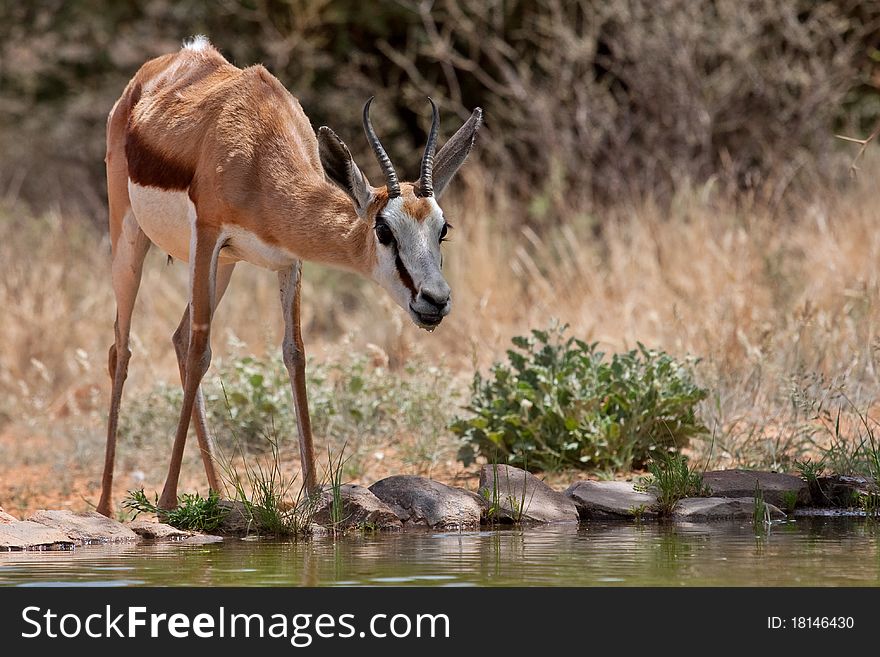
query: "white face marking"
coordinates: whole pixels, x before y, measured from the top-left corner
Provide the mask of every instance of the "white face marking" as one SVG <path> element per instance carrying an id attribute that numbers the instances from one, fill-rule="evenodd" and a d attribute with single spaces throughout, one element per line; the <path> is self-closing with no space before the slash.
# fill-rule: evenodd
<path id="1" fill-rule="evenodd" d="M 196 209 L 186 191 L 170 191 L 157 188 L 138 185 L 129 180 L 129 194 L 133 213 L 140 227 L 153 243 L 176 259 L 185 262 L 189 261 L 191 230 L 196 218 Z M 220 262 L 225 263 L 244 260 L 260 267 L 277 270 L 290 266 L 297 259 L 292 253 L 269 244 L 243 229 L 233 225 L 228 225 L 223 228 L 227 246 L 221 251 Z"/>
<path id="2" fill-rule="evenodd" d="M 425 328 L 435 326 L 449 311 L 449 288 L 441 272 L 441 258 L 440 235 L 445 222 L 442 211 L 433 198 L 426 199 L 432 206 L 431 213 L 422 221 L 416 220 L 403 211 L 403 198 L 390 199 L 380 214 L 391 230 L 395 239 L 395 245 L 387 246 L 377 242 L 377 262 L 374 268 L 373 277 L 401 307 L 407 310 L 415 323 Z M 416 295 L 405 285 L 398 269 L 397 256 L 411 278 Z M 447 298 L 447 303 L 438 307 L 429 298 L 439 301 Z"/>

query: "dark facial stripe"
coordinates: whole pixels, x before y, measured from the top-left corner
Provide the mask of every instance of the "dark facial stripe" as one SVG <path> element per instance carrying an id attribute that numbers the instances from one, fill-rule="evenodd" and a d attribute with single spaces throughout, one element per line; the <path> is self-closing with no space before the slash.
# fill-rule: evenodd
<path id="1" fill-rule="evenodd" d="M 398 274 L 402 282 L 410 291 L 413 297 L 417 296 L 417 292 L 412 278 L 406 268 L 398 252 L 395 255 L 395 262 Z"/>

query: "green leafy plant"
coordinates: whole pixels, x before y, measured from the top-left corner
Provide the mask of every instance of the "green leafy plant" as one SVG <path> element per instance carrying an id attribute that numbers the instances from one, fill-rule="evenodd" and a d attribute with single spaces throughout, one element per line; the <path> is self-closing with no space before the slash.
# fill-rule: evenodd
<path id="1" fill-rule="evenodd" d="M 873 491 L 868 491 L 858 496 L 858 506 L 869 518 L 876 519 L 880 518 L 880 493 Z"/>
<path id="2" fill-rule="evenodd" d="M 264 438 L 271 419 L 272 431 L 287 435 L 295 432 L 295 418 L 290 400 L 289 379 L 279 360 L 261 359 L 248 355 L 222 362 L 217 379 L 209 379 L 204 386 L 209 425 L 221 429 L 221 434 L 233 434 L 236 444 L 246 443 L 250 446 L 265 445 Z"/>
<path id="3" fill-rule="evenodd" d="M 815 484 L 826 468 L 824 459 L 817 462 L 815 462 L 808 458 L 803 461 L 795 461 L 795 467 L 798 471 L 802 479 L 809 485 Z"/>
<path id="4" fill-rule="evenodd" d="M 648 465 L 649 474 L 639 489 L 654 489 L 657 494 L 656 507 L 661 514 L 666 515 L 671 513 L 676 503 L 681 499 L 688 497 L 697 497 L 705 495 L 707 491 L 700 471 L 690 467 L 686 455 L 665 452 L 656 456 Z"/>
<path id="5" fill-rule="evenodd" d="M 825 458 L 815 462 L 808 458 L 802 461 L 796 460 L 794 464 L 801 477 L 807 484 L 811 499 L 814 504 L 824 505 L 825 502 L 829 501 L 827 493 L 823 490 L 818 480 L 825 470 Z"/>
<path id="6" fill-rule="evenodd" d="M 692 438 L 708 432 L 697 416 L 697 405 L 708 393 L 694 382 L 692 372 L 693 360 L 678 361 L 669 355 L 638 345 L 638 349 L 606 358 L 604 353 L 574 337 L 565 338 L 566 325 L 544 330 L 533 330 L 530 337 L 513 337 L 514 349 L 507 351 L 508 363 L 496 363 L 487 379 L 478 372 L 474 375 L 468 418 L 456 418 L 450 428 L 464 440 L 458 456 L 467 465 L 479 454 L 489 459 L 495 454 L 508 463 L 522 468 L 528 463 L 535 470 L 551 470 L 567 467 L 586 469 L 624 469 L 645 464 L 654 452 L 680 448 Z"/>
<path id="7" fill-rule="evenodd" d="M 644 504 L 630 507 L 629 512 L 632 517 L 636 523 L 641 523 L 645 515 L 648 510 L 648 506 Z"/>
<path id="8" fill-rule="evenodd" d="M 447 431 L 452 409 L 460 392 L 460 383 L 449 370 L 414 360 L 401 369 L 391 370 L 372 361 L 368 355 L 355 353 L 341 360 L 310 362 L 307 371 L 309 397 L 313 431 L 336 449 L 349 444 L 345 466 L 347 476 L 358 476 L 363 461 L 379 447 L 388 445 L 389 437 L 406 437 L 396 441 L 396 450 L 401 460 L 418 472 L 428 474 L 436 465 L 453 457 L 459 441 Z M 234 354 L 217 363 L 217 370 L 208 374 L 203 383 L 208 424 L 220 447 L 230 451 L 242 449 L 260 452 L 272 450 L 265 436 L 270 430 L 282 438 L 296 435 L 296 422 L 288 375 L 280 356 L 272 353 L 263 358 Z M 180 385 L 161 384 L 123 407 L 119 432 L 138 446 L 149 444 L 158 436 L 174 433 L 181 402 Z M 356 443 L 347 443 L 352 436 L 358 436 Z"/>
<path id="9" fill-rule="evenodd" d="M 135 512 L 135 517 L 141 513 L 149 513 L 156 514 L 162 520 L 172 526 L 180 529 L 196 531 L 212 531 L 220 526 L 228 511 L 220 505 L 220 497 L 216 491 L 211 491 L 206 499 L 197 493 L 191 494 L 186 493 L 178 496 L 178 504 L 175 509 L 167 511 L 159 508 L 157 493 L 152 501 L 148 498 L 143 489 L 135 491 L 129 491 L 123 502 L 122 506 Z"/>
<path id="10" fill-rule="evenodd" d="M 790 490 L 782 492 L 782 499 L 783 507 L 786 513 L 790 514 L 794 511 L 797 505 L 798 499 L 798 493 L 795 491 Z"/>

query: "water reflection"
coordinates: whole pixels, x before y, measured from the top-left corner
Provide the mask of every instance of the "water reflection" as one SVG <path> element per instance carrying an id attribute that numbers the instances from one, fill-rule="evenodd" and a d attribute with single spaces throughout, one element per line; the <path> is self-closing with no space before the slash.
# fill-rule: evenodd
<path id="1" fill-rule="evenodd" d="M 775 525 L 767 535 L 756 537 L 749 523 L 700 524 L 568 525 L 472 532 L 368 534 L 294 542 L 230 539 L 220 543 L 200 545 L 170 544 L 106 546 L 88 546 L 71 552 L 0 553 L 0 585 L 194 586 L 239 585 L 330 586 L 385 585 L 454 586 L 562 585 L 567 586 L 650 585 L 660 586 L 699 585 L 880 585 L 880 533 L 877 522 L 825 517 Z"/>

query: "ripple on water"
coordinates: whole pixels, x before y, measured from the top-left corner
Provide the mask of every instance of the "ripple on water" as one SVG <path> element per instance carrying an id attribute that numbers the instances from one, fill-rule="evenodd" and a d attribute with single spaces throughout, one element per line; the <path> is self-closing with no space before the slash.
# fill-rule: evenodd
<path id="1" fill-rule="evenodd" d="M 138 586 L 142 586 L 147 584 L 145 580 L 140 580 L 118 579 L 120 580 L 100 581 L 53 581 L 27 582 L 16 584 L 17 587 L 26 588 L 59 587 L 70 587 L 109 588 Z"/>
<path id="2" fill-rule="evenodd" d="M 87 546 L 70 552 L 0 553 L 0 586 L 238 586 L 509 586 L 513 585 L 614 586 L 880 585 L 880 523 L 842 518 L 802 519 L 773 528 L 767 537 L 756 538 L 750 523 L 667 525 L 662 524 L 565 526 L 461 532 L 408 531 L 401 533 L 356 535 L 335 540 L 287 541 L 230 541 L 209 545 L 158 544 L 131 546 Z"/>

